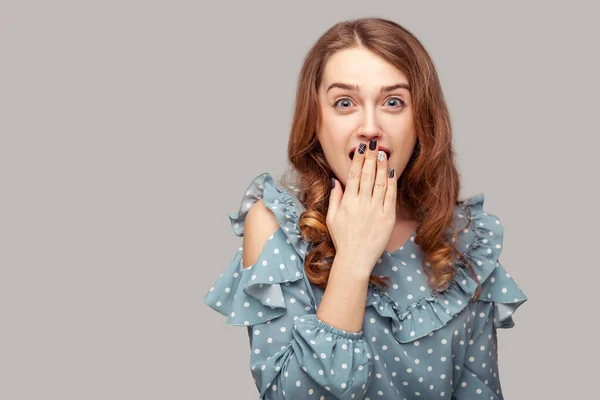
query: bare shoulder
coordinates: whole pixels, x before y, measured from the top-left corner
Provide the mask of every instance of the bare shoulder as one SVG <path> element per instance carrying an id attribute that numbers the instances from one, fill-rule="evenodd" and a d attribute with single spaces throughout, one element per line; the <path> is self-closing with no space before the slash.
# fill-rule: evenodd
<path id="1" fill-rule="evenodd" d="M 249 210 L 244 224 L 243 247 L 242 255 L 243 259 L 242 265 L 244 269 L 256 263 L 269 237 L 279 229 L 279 224 L 274 214 L 264 203 L 262 198 L 253 204 Z"/>

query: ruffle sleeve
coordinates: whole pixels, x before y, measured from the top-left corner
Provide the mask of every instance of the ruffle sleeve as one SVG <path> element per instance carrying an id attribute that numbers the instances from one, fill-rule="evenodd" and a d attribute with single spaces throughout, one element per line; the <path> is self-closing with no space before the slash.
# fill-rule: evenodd
<path id="1" fill-rule="evenodd" d="M 302 238 L 295 222 L 298 218 L 296 202 L 288 192 L 276 186 L 270 174 L 264 173 L 254 178 L 245 191 L 238 211 L 228 215 L 235 236 L 243 237 L 246 217 L 252 205 L 261 199 L 274 214 L 281 229 L 274 233 L 267 242 L 257 263 L 244 269 L 242 263 L 243 247 L 239 248 L 230 264 L 211 288 L 204 300 L 210 307 L 227 317 L 226 324 L 231 325 L 255 325 L 278 317 L 286 312 L 281 283 L 294 282 L 303 278 L 303 264 L 308 245 Z M 282 246 L 293 246 L 292 251 L 286 251 Z"/>
<path id="2" fill-rule="evenodd" d="M 471 220 L 471 226 L 460 231 L 458 247 L 477 274 L 482 286 L 480 300 L 496 303 L 494 323 L 496 327 L 506 328 L 515 325 L 512 316 L 516 309 L 528 299 L 499 261 L 504 233 L 502 225 L 497 217 L 484 211 L 483 207 L 484 199 L 483 192 L 467 198 L 455 208 L 455 221 L 467 218 Z M 390 318 L 394 337 L 401 343 L 407 343 L 423 337 L 443 327 L 467 307 L 477 288 L 477 283 L 466 266 L 462 261 L 456 261 L 457 274 L 449 286 L 444 292 L 435 292 L 431 289 L 405 307 L 400 308 L 395 300 L 376 286 L 371 287 L 366 304 L 375 308 L 379 314 Z"/>
<path id="3" fill-rule="evenodd" d="M 466 200 L 461 207 L 468 215 L 471 220 L 471 229 L 467 228 L 464 239 L 469 244 L 465 246 L 465 255 L 477 273 L 481 283 L 480 301 L 494 302 L 494 315 L 493 322 L 495 328 L 512 328 L 515 324 L 513 318 L 514 313 L 528 298 L 501 263 L 499 259 L 503 245 L 504 230 L 501 222 L 497 216 L 484 211 L 483 207 L 484 201 L 484 195 L 479 193 Z M 471 277 L 465 265 L 460 263 L 460 272 Z M 477 283 L 471 278 L 473 294 Z"/>
<path id="4" fill-rule="evenodd" d="M 269 237 L 256 262 L 247 268 L 243 268 L 242 261 L 243 246 L 239 248 L 233 260 L 211 288 L 204 300 L 210 307 L 227 317 L 227 325 L 249 326 L 251 348 L 250 367 L 261 399 L 302 398 L 319 397 L 346 399 L 364 397 L 372 376 L 373 360 L 369 346 L 361 332 L 348 332 L 329 325 L 316 317 L 316 309 L 310 284 L 306 282 L 303 267 L 308 245 L 301 237 L 298 227 L 298 216 L 303 209 L 297 198 L 287 191 L 276 186 L 270 174 L 264 172 L 252 181 L 244 194 L 239 210 L 230 214 L 232 229 L 237 236 L 243 237 L 246 217 L 251 206 L 262 197 L 265 205 L 274 213 L 280 228 Z"/>

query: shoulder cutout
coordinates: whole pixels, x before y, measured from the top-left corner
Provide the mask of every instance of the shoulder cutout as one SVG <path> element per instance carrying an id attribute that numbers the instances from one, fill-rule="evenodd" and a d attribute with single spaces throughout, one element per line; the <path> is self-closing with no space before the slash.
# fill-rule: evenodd
<path id="1" fill-rule="evenodd" d="M 240 237 L 244 235 L 245 224 L 248 212 L 252 205 L 262 198 L 265 206 L 274 214 L 279 226 L 290 243 L 298 253 L 303 261 L 309 247 L 309 243 L 302 239 L 298 225 L 299 217 L 305 209 L 303 205 L 298 198 L 285 189 L 283 189 L 276 185 L 272 177 L 268 172 L 264 172 L 254 178 L 248 186 L 242 198 L 240 206 L 237 212 L 228 214 L 234 234 Z"/>
<path id="2" fill-rule="evenodd" d="M 252 205 L 248 212 L 245 223 L 245 229 L 243 239 L 243 258 L 242 267 L 245 268 L 255 264 L 269 237 L 273 235 L 280 227 L 275 216 L 271 210 L 265 206 L 262 198 Z"/>

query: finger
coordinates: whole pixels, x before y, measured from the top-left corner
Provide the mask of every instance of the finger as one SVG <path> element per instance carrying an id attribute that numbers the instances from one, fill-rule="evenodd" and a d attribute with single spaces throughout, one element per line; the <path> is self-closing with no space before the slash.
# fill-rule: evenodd
<path id="1" fill-rule="evenodd" d="M 387 157 L 385 152 L 381 150 L 377 151 L 376 169 L 376 173 L 373 191 L 373 204 L 376 204 L 383 208 L 384 199 L 388 184 L 388 177 L 387 166 L 388 162 Z"/>
<path id="2" fill-rule="evenodd" d="M 385 215 L 395 215 L 396 208 L 397 194 L 397 187 L 398 177 L 396 172 L 392 168 L 388 170 L 387 187 L 384 199 L 383 207 L 383 211 Z"/>
<path id="3" fill-rule="evenodd" d="M 360 186 L 358 195 L 361 196 L 370 201 L 372 200 L 374 180 L 375 178 L 377 158 L 377 141 L 372 139 L 369 143 L 369 147 L 365 154 L 365 159 L 362 168 L 360 180 Z"/>
<path id="4" fill-rule="evenodd" d="M 331 182 L 333 182 L 334 186 L 330 191 L 329 200 L 329 206 L 327 212 L 326 222 L 329 223 L 329 219 L 333 219 L 341 201 L 342 195 L 343 194 L 340 186 L 335 178 L 331 178 Z"/>
<path id="5" fill-rule="evenodd" d="M 353 157 L 350 169 L 347 177 L 346 184 L 344 190 L 344 194 L 350 194 L 357 197 L 359 190 L 361 173 L 365 156 L 364 152 L 365 154 L 367 148 L 367 144 L 361 142 L 357 147 Z"/>

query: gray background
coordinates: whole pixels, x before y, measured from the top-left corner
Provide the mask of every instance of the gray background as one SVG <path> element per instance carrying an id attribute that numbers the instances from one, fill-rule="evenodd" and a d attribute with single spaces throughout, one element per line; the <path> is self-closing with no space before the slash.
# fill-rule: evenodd
<path id="1" fill-rule="evenodd" d="M 233 257 L 242 240 L 232 233 L 227 213 L 236 211 L 250 179 L 265 171 L 279 175 L 287 166 L 286 152 L 297 78 L 303 58 L 318 36 L 337 21 L 376 15 L 391 19 L 411 30 L 423 43 L 434 59 L 451 112 L 463 194 L 485 193 L 485 209 L 500 217 L 505 228 L 503 264 L 530 299 L 516 312 L 514 329 L 498 331 L 501 380 L 506 399 L 563 398 L 597 394 L 597 343 L 598 221 L 598 13 L 585 3 L 515 2 L 440 2 L 416 5 L 411 2 L 266 2 L 206 3 L 188 1 L 0 2 L 0 235 L 0 399 L 254 399 L 258 396 L 249 369 L 249 347 L 246 328 L 225 326 L 225 318 L 204 304 L 203 297 Z"/>

